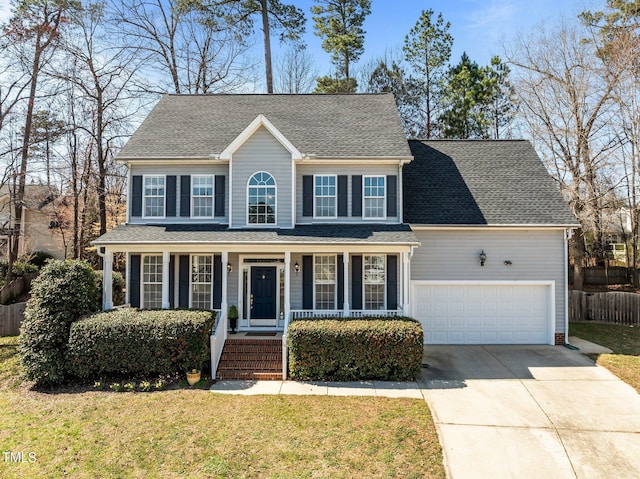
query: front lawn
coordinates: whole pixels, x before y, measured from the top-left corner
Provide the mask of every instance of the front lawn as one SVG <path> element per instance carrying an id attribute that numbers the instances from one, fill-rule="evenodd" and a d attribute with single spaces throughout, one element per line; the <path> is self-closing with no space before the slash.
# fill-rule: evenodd
<path id="1" fill-rule="evenodd" d="M 592 323 L 570 323 L 570 334 L 606 347 L 612 350 L 613 354 L 600 354 L 595 358 L 597 363 L 605 367 L 633 387 L 640 393 L 640 327 L 610 324 Z"/>
<path id="2" fill-rule="evenodd" d="M 113 477 L 177 478 L 186 477 L 247 478 L 251 477 L 280 478 L 400 477 L 404 478 L 445 477 L 440 446 L 427 404 L 422 400 L 357 397 L 292 396 L 246 396 L 218 395 L 205 390 L 176 389 L 149 393 L 79 392 L 36 392 L 17 382 L 16 338 L 0 338 L 0 441 L 0 450 L 14 452 L 14 458 L 22 457 L 24 462 L 0 461 L 0 477 L 11 478 L 72 477 L 76 478 Z"/>

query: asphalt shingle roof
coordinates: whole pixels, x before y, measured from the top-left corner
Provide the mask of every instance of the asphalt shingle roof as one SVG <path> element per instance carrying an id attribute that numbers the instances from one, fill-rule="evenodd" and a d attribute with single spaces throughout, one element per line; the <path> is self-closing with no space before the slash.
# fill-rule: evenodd
<path id="1" fill-rule="evenodd" d="M 102 245 L 113 244 L 155 244 L 162 243 L 236 244 L 293 243 L 344 244 L 415 244 L 419 243 L 408 225 L 382 225 L 376 224 L 358 225 L 309 225 L 299 226 L 293 229 L 230 229 L 225 225 L 190 224 L 146 225 L 125 224 L 119 226 L 103 235 L 96 242 Z"/>
<path id="2" fill-rule="evenodd" d="M 417 225 L 540 225 L 577 226 L 578 222 L 568 207 L 529 141 L 519 140 L 418 140 L 408 142 L 415 159 L 403 170 L 404 212 L 404 222 Z"/>
<path id="3" fill-rule="evenodd" d="M 184 157 L 208 157 L 220 153 L 261 113 L 303 154 L 321 157 L 411 157 L 392 94 L 308 95 L 167 95 L 163 96 L 118 155 L 118 159 L 144 159 Z"/>

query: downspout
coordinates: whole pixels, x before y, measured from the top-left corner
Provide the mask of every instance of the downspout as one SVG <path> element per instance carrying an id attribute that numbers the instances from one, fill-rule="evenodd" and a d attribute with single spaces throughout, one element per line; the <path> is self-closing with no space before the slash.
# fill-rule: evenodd
<path id="1" fill-rule="evenodd" d="M 569 309 L 568 304 L 569 300 L 568 281 L 568 240 L 571 235 L 571 229 L 564 230 L 563 240 L 564 250 L 563 252 L 564 256 L 564 263 L 563 267 L 564 279 L 563 291 L 565 296 L 564 301 L 565 329 L 565 336 L 564 343 L 567 344 L 569 343 L 568 339 L 569 335 Z M 554 345 L 555 343 L 555 332 L 554 334 Z"/>

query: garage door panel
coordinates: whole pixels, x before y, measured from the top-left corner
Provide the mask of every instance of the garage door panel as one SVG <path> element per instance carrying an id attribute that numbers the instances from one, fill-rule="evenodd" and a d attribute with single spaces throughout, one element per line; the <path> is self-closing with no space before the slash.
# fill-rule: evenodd
<path id="1" fill-rule="evenodd" d="M 549 340 L 551 290 L 549 285 L 541 284 L 522 284 L 518 285 L 504 284 L 419 284 L 414 284 L 413 297 L 415 316 L 423 325 L 425 333 L 425 343 L 442 344 L 546 344 Z"/>

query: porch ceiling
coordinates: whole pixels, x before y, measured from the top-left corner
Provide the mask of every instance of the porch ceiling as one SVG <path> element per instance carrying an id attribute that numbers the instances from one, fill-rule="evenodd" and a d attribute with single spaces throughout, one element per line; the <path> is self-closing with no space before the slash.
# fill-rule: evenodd
<path id="1" fill-rule="evenodd" d="M 355 225 L 341 224 L 310 225 L 298 226 L 293 229 L 267 229 L 263 228 L 243 229 L 231 229 L 226 225 L 190 224 L 144 225 L 127 224 L 119 226 L 94 241 L 93 244 L 100 246 L 116 245 L 175 244 L 257 244 L 342 244 L 399 245 L 418 246 L 419 242 L 408 225 L 354 224 Z"/>

